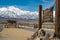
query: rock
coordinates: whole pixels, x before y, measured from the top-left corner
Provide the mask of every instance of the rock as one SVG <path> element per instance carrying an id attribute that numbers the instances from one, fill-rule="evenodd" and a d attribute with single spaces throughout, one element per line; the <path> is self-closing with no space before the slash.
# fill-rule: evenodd
<path id="1" fill-rule="evenodd" d="M 45 36 L 46 32 L 42 29 L 41 28 L 38 32 L 38 37 L 41 36 Z"/>

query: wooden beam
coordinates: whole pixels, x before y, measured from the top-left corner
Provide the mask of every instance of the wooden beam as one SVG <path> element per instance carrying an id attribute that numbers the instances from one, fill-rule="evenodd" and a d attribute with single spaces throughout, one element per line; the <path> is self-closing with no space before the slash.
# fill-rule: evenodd
<path id="1" fill-rule="evenodd" d="M 55 20 L 55 32 L 57 36 L 58 32 L 58 28 L 57 30 L 58 24 L 58 15 L 57 17 L 58 13 L 58 4 L 57 6 L 58 2 L 57 0 L 56 1 L 56 9 Z"/>
<path id="2" fill-rule="evenodd" d="M 55 30 L 56 36 L 60 38 L 60 0 L 56 0 L 56 15 L 55 13 L 56 17 L 55 15 L 56 18 L 55 21 L 56 19 L 55 24 Z"/>
<path id="3" fill-rule="evenodd" d="M 41 27 L 42 29 L 42 5 L 39 5 L 39 18 L 38 22 L 39 26 L 38 27 L 38 31 Z"/>

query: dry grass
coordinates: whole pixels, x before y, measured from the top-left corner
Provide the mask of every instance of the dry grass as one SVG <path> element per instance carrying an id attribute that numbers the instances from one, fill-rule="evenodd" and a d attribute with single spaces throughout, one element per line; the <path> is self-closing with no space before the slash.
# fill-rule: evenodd
<path id="1" fill-rule="evenodd" d="M 0 34 L 0 40 L 27 40 L 27 38 L 31 36 L 34 32 L 29 31 L 27 30 L 15 28 L 4 28 L 4 29 Z"/>

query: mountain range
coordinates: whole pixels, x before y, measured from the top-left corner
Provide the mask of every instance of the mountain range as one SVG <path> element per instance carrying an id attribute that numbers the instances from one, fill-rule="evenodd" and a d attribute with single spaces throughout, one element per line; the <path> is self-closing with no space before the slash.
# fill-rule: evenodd
<path id="1" fill-rule="evenodd" d="M 34 11 L 36 12 L 26 11 L 28 10 L 22 10 L 19 8 L 12 6 L 8 6 L 10 7 L 4 7 L 0 8 L 0 21 L 12 20 L 21 21 L 29 21 L 27 22 L 35 21 L 33 22 L 37 21 L 38 23 L 38 12 Z M 52 12 L 54 13 L 53 16 L 55 19 L 55 11 Z"/>
<path id="2" fill-rule="evenodd" d="M 13 6 L 8 6 L 10 7 L 4 7 L 0 8 L 0 21 L 12 20 L 21 21 L 29 21 L 27 22 L 32 21 L 37 21 L 38 19 L 38 13 L 36 12 L 32 12 L 24 10 L 22 10 L 18 8 Z"/>

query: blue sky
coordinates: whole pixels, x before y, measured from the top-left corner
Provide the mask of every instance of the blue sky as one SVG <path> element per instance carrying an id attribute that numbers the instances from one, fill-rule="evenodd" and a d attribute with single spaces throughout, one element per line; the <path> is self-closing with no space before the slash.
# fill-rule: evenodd
<path id="1" fill-rule="evenodd" d="M 4 7 L 13 6 L 17 7 L 23 10 L 34 11 L 38 11 L 38 6 L 41 5 L 43 6 L 43 10 L 52 6 L 55 4 L 55 0 L 0 0 L 0 7 Z"/>

